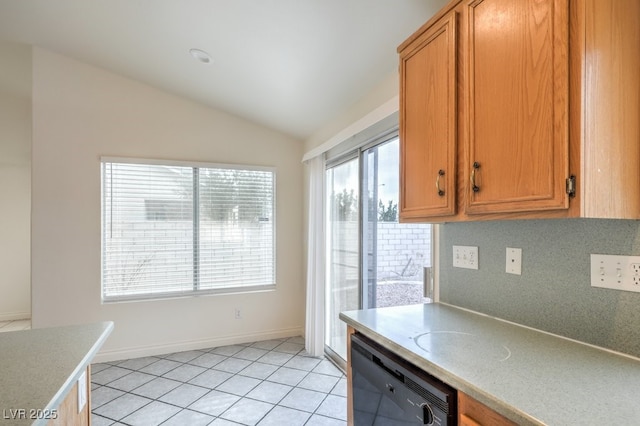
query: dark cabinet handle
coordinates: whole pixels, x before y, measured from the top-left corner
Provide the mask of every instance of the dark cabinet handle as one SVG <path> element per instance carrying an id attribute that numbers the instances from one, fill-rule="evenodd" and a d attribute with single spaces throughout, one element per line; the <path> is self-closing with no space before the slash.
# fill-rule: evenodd
<path id="1" fill-rule="evenodd" d="M 445 195 L 445 191 L 440 188 L 440 178 L 445 175 L 445 171 L 441 169 L 438 171 L 438 175 L 436 181 L 436 187 L 438 195 L 442 197 L 443 196 Z"/>
<path id="2" fill-rule="evenodd" d="M 476 193 L 480 191 L 480 187 L 476 185 L 476 172 L 480 167 L 480 163 L 474 161 L 473 166 L 471 173 L 471 188 L 474 193 Z"/>

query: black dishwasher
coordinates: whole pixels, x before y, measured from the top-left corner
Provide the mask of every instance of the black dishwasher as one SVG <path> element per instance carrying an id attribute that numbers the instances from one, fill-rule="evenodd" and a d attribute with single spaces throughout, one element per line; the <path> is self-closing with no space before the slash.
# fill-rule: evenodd
<path id="1" fill-rule="evenodd" d="M 383 425 L 388 426 L 413 425 L 445 425 L 449 426 L 457 424 L 457 415 L 456 390 L 441 381 L 419 369 L 361 334 L 357 333 L 351 336 L 351 356 L 354 422 L 355 426 Z"/>

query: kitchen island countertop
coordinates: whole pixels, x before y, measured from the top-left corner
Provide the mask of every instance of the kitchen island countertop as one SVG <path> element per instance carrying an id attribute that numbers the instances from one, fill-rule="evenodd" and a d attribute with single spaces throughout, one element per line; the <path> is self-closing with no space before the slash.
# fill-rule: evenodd
<path id="1" fill-rule="evenodd" d="M 408 306 L 342 312 L 339 317 L 347 324 L 420 368 L 468 395 L 520 425 L 561 425 L 640 424 L 640 360 L 635 358 L 445 304 L 425 304 Z"/>
<path id="2" fill-rule="evenodd" d="M 56 410 L 89 364 L 113 329 L 113 322 L 101 322 L 92 324 L 37 329 L 0 333 L 0 424 L 7 425 L 47 424 L 49 415 Z"/>

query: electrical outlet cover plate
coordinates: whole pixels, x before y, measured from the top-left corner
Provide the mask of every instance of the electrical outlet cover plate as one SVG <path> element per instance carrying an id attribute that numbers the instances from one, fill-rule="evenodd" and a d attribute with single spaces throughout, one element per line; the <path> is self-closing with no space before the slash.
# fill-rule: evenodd
<path id="1" fill-rule="evenodd" d="M 591 286 L 596 287 L 635 292 L 640 292 L 640 256 L 631 256 L 609 255 L 591 254 Z"/>
<path id="2" fill-rule="evenodd" d="M 82 373 L 78 379 L 77 383 L 78 387 L 77 389 L 78 403 L 78 413 L 81 413 L 88 400 L 87 389 L 87 379 L 86 370 L 82 372 Z"/>
<path id="3" fill-rule="evenodd" d="M 453 267 L 478 270 L 478 246 L 459 246 L 453 245 Z"/>

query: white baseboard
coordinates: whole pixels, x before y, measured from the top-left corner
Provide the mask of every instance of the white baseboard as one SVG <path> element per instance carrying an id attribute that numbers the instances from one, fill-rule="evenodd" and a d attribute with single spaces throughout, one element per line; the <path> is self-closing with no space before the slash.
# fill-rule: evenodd
<path id="1" fill-rule="evenodd" d="M 31 319 L 31 313 L 29 312 L 16 312 L 12 313 L 0 313 L 0 321 L 9 321 L 18 320 Z"/>
<path id="2" fill-rule="evenodd" d="M 253 333 L 224 336 L 215 338 L 189 341 L 182 341 L 159 345 L 142 346 L 116 350 L 102 350 L 97 354 L 92 362 L 96 363 L 107 362 L 149 356 L 166 354 L 183 351 L 203 349 L 258 341 L 299 336 L 303 336 L 303 329 L 298 327 Z"/>

